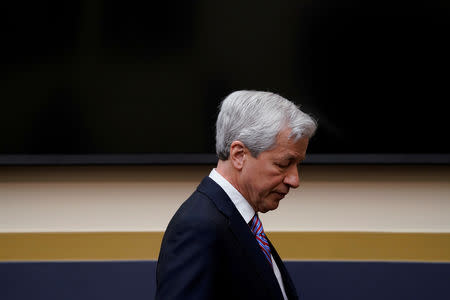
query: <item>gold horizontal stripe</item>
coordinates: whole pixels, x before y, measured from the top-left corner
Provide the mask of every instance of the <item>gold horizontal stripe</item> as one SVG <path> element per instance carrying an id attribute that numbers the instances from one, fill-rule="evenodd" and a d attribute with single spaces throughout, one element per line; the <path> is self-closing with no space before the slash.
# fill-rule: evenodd
<path id="1" fill-rule="evenodd" d="M 450 233 L 387 233 L 365 232 L 275 232 L 267 233 L 282 258 L 296 260 L 370 260 L 393 261 L 415 261 L 438 262 L 450 262 Z"/>
<path id="2" fill-rule="evenodd" d="M 0 261 L 19 261 L 64 260 L 145 260 L 157 258 L 163 234 L 162 232 L 84 232 L 80 233 L 4 233 L 0 234 Z"/>
<path id="3" fill-rule="evenodd" d="M 268 235 L 283 259 L 290 260 L 357 260 L 402 261 L 450 262 L 450 233 L 383 233 L 361 232 L 269 232 Z M 0 233 L 0 261 L 38 261 L 61 260 L 157 260 L 163 232 L 84 232 L 82 233 Z"/>

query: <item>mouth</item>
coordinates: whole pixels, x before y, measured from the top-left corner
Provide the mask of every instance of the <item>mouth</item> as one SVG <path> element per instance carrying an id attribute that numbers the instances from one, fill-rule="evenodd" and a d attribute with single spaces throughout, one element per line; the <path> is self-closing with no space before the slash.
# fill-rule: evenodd
<path id="1" fill-rule="evenodd" d="M 276 192 L 276 191 L 273 193 L 277 194 L 280 198 L 280 200 L 284 198 L 287 194 L 288 193 Z"/>

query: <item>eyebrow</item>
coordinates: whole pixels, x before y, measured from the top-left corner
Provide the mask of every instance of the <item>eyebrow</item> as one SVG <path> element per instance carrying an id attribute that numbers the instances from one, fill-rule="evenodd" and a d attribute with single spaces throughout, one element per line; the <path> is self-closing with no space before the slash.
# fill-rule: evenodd
<path id="1" fill-rule="evenodd" d="M 281 157 L 281 161 L 282 160 L 297 161 L 297 157 L 290 154 L 288 154 L 286 155 Z M 299 160 L 299 162 L 301 162 L 306 158 L 303 156 L 301 156 Z"/>

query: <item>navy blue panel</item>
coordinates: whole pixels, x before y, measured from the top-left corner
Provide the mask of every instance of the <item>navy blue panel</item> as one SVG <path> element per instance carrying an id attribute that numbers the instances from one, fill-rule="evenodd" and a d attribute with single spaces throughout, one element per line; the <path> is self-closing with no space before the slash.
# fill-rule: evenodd
<path id="1" fill-rule="evenodd" d="M 387 262 L 286 262 L 287 267 L 294 280 L 301 299 L 308 300 L 343 299 L 386 300 L 390 299 L 395 300 L 401 299 L 416 300 L 430 299 L 437 300 L 450 300 L 450 264 L 442 263 L 403 263 L 397 262 L 393 263 Z"/>
<path id="2" fill-rule="evenodd" d="M 26 300 L 33 299 L 58 300 L 62 299 L 67 300 L 77 299 L 82 300 L 106 299 L 111 300 L 127 299 L 140 300 L 154 300 L 156 261 L 109 261 L 107 262 L 27 262 L 0 263 L 0 300 Z M 450 299 L 450 264 L 446 263 L 335 262 L 297 262 L 291 261 L 286 264 L 302 300 L 357 299 L 372 300 L 396 300 L 401 299 L 416 300 L 431 299 L 435 300 Z"/>
<path id="3" fill-rule="evenodd" d="M 93 300 L 106 299 L 110 300 L 121 299 L 146 300 L 153 299 L 155 288 L 155 270 L 156 264 L 153 260 L 132 262 L 59 262 L 17 263 L 0 263 L 0 300 L 28 300 L 32 299 L 59 300 Z"/>

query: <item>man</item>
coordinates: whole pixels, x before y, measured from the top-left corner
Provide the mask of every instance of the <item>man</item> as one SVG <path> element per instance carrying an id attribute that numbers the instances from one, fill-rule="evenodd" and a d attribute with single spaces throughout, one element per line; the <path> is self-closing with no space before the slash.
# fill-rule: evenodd
<path id="1" fill-rule="evenodd" d="M 157 268 L 157 300 L 186 299 L 290 299 L 298 299 L 295 288 L 285 267 L 275 249 L 265 235 L 257 213 L 276 209 L 289 190 L 299 186 L 298 164 L 304 159 L 309 140 L 316 130 L 316 122 L 291 102 L 274 93 L 251 91 L 236 91 L 223 100 L 216 125 L 216 150 L 219 160 L 217 166 L 200 184 L 195 192 L 182 204 L 169 223 L 162 242 Z"/>

